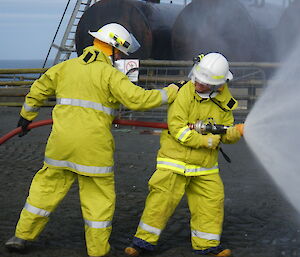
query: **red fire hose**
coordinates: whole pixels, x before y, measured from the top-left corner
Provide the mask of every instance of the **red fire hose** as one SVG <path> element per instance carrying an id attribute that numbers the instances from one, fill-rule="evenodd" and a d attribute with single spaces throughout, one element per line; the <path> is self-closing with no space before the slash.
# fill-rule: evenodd
<path id="1" fill-rule="evenodd" d="M 156 128 L 167 129 L 168 127 L 167 123 L 149 122 L 139 121 L 125 120 L 121 120 L 117 119 L 113 121 L 113 124 L 125 125 L 129 126 L 146 127 Z M 0 138 L 0 145 L 1 145 L 14 136 L 20 133 L 21 131 L 21 127 L 18 127 Z M 28 128 L 31 129 L 42 126 L 52 124 L 53 122 L 52 118 L 51 119 L 45 120 L 34 122 L 30 124 L 29 124 Z"/>

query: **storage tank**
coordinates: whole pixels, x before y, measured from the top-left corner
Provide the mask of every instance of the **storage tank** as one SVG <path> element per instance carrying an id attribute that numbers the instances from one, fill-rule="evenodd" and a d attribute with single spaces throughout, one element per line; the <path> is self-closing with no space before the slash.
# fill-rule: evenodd
<path id="1" fill-rule="evenodd" d="M 299 27 L 300 21 L 300 1 L 295 0 L 288 6 L 282 16 L 278 26 L 276 29 L 276 40 L 277 60 L 279 61 L 283 60 L 291 51 L 295 46 L 295 44 L 300 44 L 300 25 Z"/>
<path id="2" fill-rule="evenodd" d="M 175 22 L 172 32 L 172 49 L 176 60 L 189 60 L 200 53 L 207 53 L 212 51 L 216 51 L 222 53 L 231 61 L 253 61 L 257 59 L 256 44 L 258 36 L 254 23 L 244 6 L 238 0 L 196 0 L 187 5 L 178 16 Z"/>
<path id="3" fill-rule="evenodd" d="M 122 25 L 135 36 L 141 45 L 141 48 L 135 53 L 130 56 L 131 58 L 148 59 L 172 59 L 171 38 L 171 30 L 177 16 L 183 8 L 183 5 L 169 4 L 159 4 L 155 3 L 130 0 L 102 0 L 89 7 L 82 16 L 77 27 L 76 36 L 75 38 L 77 54 L 80 55 L 85 47 L 91 45 L 93 41 L 93 37 L 88 34 L 88 30 L 97 31 L 99 28 L 108 23 L 115 22 Z"/>
<path id="4" fill-rule="evenodd" d="M 239 0 L 244 5 L 252 19 L 255 24 L 258 35 L 256 46 L 256 50 L 258 54 L 258 58 L 257 61 L 270 62 L 276 61 L 276 36 L 277 32 L 276 29 L 279 23 L 285 9 L 285 0 L 276 0 L 278 1 L 266 0 L 253 1 L 245 0 Z"/>

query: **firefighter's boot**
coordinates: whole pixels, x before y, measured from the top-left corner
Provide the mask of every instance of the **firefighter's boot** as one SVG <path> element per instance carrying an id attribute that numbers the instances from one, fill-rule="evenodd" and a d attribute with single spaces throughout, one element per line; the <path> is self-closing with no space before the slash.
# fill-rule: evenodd
<path id="1" fill-rule="evenodd" d="M 228 257 L 232 256 L 232 251 L 230 249 L 226 249 L 220 245 L 217 245 L 219 246 L 209 248 L 204 250 L 196 250 L 194 251 L 198 254 L 204 255 L 208 255 L 220 257 Z"/>
<path id="2" fill-rule="evenodd" d="M 131 246 L 126 247 L 124 251 L 127 257 L 128 256 L 136 257 L 139 256 L 143 251 L 143 249 L 133 244 L 129 245 Z"/>
<path id="3" fill-rule="evenodd" d="M 25 250 L 27 241 L 23 239 L 19 238 L 15 236 L 11 237 L 5 244 L 5 246 L 9 251 L 13 251 L 22 252 Z"/>

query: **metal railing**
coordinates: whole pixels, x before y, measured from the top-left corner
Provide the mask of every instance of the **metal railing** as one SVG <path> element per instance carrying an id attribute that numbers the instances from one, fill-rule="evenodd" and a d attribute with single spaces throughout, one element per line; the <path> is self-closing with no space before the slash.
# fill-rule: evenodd
<path id="1" fill-rule="evenodd" d="M 239 63 L 230 63 L 230 69 L 234 75 L 234 79 L 229 85 L 233 95 L 239 102 L 239 107 L 233 112 L 237 121 L 242 122 L 245 118 L 267 83 L 266 70 L 274 70 L 280 65 L 276 63 L 257 63 L 241 62 Z M 148 89 L 159 89 L 175 81 L 183 80 L 187 80 L 192 66 L 192 62 L 186 61 L 166 61 L 142 60 L 140 62 L 138 86 Z M 29 91 L 32 83 L 48 69 L 46 67 L 41 69 L 0 69 L 0 106 L 20 106 L 24 103 L 24 98 Z M 119 117 L 131 119 L 152 120 L 166 121 L 166 107 L 160 107 L 149 111 L 139 112 L 129 110 L 121 106 L 119 113 Z M 44 106 L 53 106 L 56 98 L 52 97 L 45 102 Z"/>

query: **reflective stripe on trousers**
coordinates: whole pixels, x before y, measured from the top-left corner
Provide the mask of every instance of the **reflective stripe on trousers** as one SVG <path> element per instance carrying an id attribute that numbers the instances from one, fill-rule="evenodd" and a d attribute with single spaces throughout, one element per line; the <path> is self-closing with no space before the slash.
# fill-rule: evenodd
<path id="1" fill-rule="evenodd" d="M 220 241 L 220 235 L 217 234 L 207 233 L 195 230 L 191 230 L 191 236 L 193 237 L 197 237 L 203 239 L 211 240 L 215 240 Z"/>
<path id="2" fill-rule="evenodd" d="M 64 98 L 57 98 L 56 100 L 56 104 L 62 105 L 66 105 L 77 106 L 85 108 L 90 108 L 99 111 L 101 111 L 109 115 L 115 116 L 117 111 L 117 110 L 102 105 L 102 104 L 90 101 L 78 99 Z"/>
<path id="3" fill-rule="evenodd" d="M 140 220 L 139 227 L 148 232 L 159 236 L 161 234 L 162 230 L 146 224 L 147 223 L 144 223 L 141 221 Z"/>
<path id="4" fill-rule="evenodd" d="M 101 221 L 103 222 L 97 221 L 92 221 L 84 219 L 86 225 L 92 228 L 100 229 L 103 228 L 111 227 L 112 225 L 112 221 Z"/>
<path id="5" fill-rule="evenodd" d="M 24 206 L 24 210 L 25 209 L 30 212 L 37 215 L 46 217 L 50 216 L 51 212 L 49 212 L 45 210 L 35 207 L 31 205 L 27 202 L 26 202 Z"/>
<path id="6" fill-rule="evenodd" d="M 78 164 L 68 161 L 55 160 L 47 157 L 45 155 L 45 160 L 44 158 L 45 163 L 46 163 L 50 165 L 59 167 L 70 168 L 82 173 L 93 174 L 102 174 L 109 173 L 113 172 L 113 166 L 102 167 L 92 166 L 87 166 Z"/>
<path id="7" fill-rule="evenodd" d="M 187 164 L 183 162 L 168 158 L 157 158 L 157 168 L 163 168 L 172 170 L 178 173 L 186 176 L 205 175 L 209 174 L 218 173 L 219 171 L 218 167 L 218 163 L 214 166 L 210 168 L 205 168 L 200 166 Z"/>

